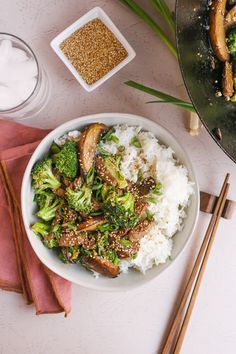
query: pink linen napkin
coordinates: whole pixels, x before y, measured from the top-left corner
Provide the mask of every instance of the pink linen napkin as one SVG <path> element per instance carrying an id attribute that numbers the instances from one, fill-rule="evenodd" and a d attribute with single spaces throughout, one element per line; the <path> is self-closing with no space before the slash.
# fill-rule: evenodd
<path id="1" fill-rule="evenodd" d="M 65 312 L 65 316 L 70 312 L 71 306 L 71 283 L 57 275 L 44 266 L 37 257 L 31 247 L 25 232 L 22 220 L 20 206 L 20 197 L 21 183 L 25 168 L 33 152 L 41 140 L 49 131 L 28 127 L 12 122 L 0 120 L 0 229 L 0 288 L 11 291 L 22 293 L 28 304 L 34 303 L 36 310 L 36 314 Z"/>

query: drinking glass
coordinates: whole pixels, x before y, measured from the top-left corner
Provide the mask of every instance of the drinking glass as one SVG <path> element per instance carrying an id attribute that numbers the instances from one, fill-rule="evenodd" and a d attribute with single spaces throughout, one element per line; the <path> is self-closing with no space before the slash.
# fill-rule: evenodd
<path id="1" fill-rule="evenodd" d="M 43 68 L 39 63 L 37 58 L 32 49 L 20 38 L 14 35 L 6 33 L 0 33 L 0 118 L 12 120 L 21 120 L 34 117 L 45 108 L 50 96 L 50 88 L 48 76 Z M 32 70 L 31 76 L 30 78 L 30 70 Z"/>

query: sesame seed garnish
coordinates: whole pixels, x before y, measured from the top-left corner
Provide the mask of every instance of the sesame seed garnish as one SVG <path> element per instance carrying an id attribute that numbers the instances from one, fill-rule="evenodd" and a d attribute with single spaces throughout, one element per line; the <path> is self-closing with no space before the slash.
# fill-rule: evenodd
<path id="1" fill-rule="evenodd" d="M 71 35 L 61 43 L 60 48 L 78 72 L 86 82 L 86 83 L 90 85 L 96 82 L 110 71 L 126 58 L 128 54 L 126 50 L 120 42 L 100 19 L 97 18 L 90 21 Z"/>

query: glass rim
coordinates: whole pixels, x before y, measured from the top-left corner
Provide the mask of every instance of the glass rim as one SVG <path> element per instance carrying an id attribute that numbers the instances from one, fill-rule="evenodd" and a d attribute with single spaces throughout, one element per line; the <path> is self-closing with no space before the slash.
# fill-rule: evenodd
<path id="1" fill-rule="evenodd" d="M 1 36 L 2 35 L 12 37 L 23 43 L 31 53 L 36 63 L 37 69 L 37 73 L 38 73 L 37 77 L 37 81 L 34 88 L 28 97 L 22 102 L 16 106 L 13 107 L 8 109 L 2 110 L 0 108 L 0 114 L 3 113 L 8 113 L 13 111 L 19 108 L 25 104 L 34 94 L 37 88 L 39 83 L 40 73 L 39 64 L 36 56 L 34 52 L 31 48 L 24 40 L 17 36 L 10 33 L 4 32 L 0 32 L 0 38 Z"/>

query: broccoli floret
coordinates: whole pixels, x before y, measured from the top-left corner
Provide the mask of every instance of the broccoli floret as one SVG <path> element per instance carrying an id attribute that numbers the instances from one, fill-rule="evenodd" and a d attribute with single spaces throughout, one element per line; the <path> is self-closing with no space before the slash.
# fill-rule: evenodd
<path id="1" fill-rule="evenodd" d="M 234 94 L 230 99 L 231 102 L 235 103 L 236 101 L 236 91 Z"/>
<path id="2" fill-rule="evenodd" d="M 67 200 L 69 207 L 79 212 L 83 212 L 87 215 L 92 209 L 92 190 L 89 188 L 84 184 L 79 190 L 75 191 L 68 187 L 66 190 L 65 196 Z"/>
<path id="3" fill-rule="evenodd" d="M 59 246 L 58 243 L 59 238 L 60 238 L 62 233 L 61 226 L 60 224 L 56 224 L 51 230 L 50 228 L 50 236 L 49 236 L 43 240 L 44 245 L 48 248 L 54 248 Z"/>
<path id="4" fill-rule="evenodd" d="M 55 225 L 52 229 L 53 230 L 51 230 L 54 235 L 56 239 L 59 239 L 62 233 L 61 225 L 59 223 Z"/>
<path id="5" fill-rule="evenodd" d="M 62 200 L 56 196 L 56 195 L 51 192 L 43 192 L 45 193 L 41 193 L 36 199 L 39 199 L 38 204 L 40 208 L 40 210 L 35 215 L 46 221 L 52 220 L 55 216 L 56 211 L 62 204 Z"/>
<path id="6" fill-rule="evenodd" d="M 236 101 L 236 79 L 235 77 L 233 81 L 234 83 L 234 95 L 230 98 L 231 102 L 235 103 Z"/>
<path id="7" fill-rule="evenodd" d="M 43 208 L 43 207 L 45 203 L 45 193 L 43 192 L 39 193 L 35 193 L 34 198 L 34 203 L 35 201 L 39 209 Z"/>
<path id="8" fill-rule="evenodd" d="M 67 141 L 63 147 L 53 158 L 55 161 L 55 166 L 58 170 L 63 176 L 68 177 L 72 179 L 76 177 L 78 169 L 78 163 L 77 152 L 76 143 L 72 141 Z"/>
<path id="9" fill-rule="evenodd" d="M 236 28 L 233 28 L 229 33 L 227 39 L 227 44 L 231 58 L 233 66 L 234 77 L 236 74 Z"/>
<path id="10" fill-rule="evenodd" d="M 31 228 L 33 230 L 36 235 L 40 237 L 43 243 L 47 248 L 51 248 L 58 247 L 58 243 L 57 238 L 53 232 L 54 231 L 50 232 L 50 225 L 41 222 L 37 222 L 33 224 Z"/>
<path id="11" fill-rule="evenodd" d="M 31 229 L 35 232 L 35 234 L 43 238 L 47 236 L 50 230 L 50 225 L 40 222 L 36 222 L 32 225 Z"/>
<path id="12" fill-rule="evenodd" d="M 51 146 L 49 152 L 51 155 L 55 155 L 59 153 L 61 151 L 61 147 L 59 146 L 54 142 Z"/>
<path id="13" fill-rule="evenodd" d="M 110 223 L 114 225 L 118 228 L 132 228 L 137 224 L 138 220 L 138 215 L 134 209 L 134 197 L 130 192 L 126 192 L 124 195 L 120 195 L 113 191 L 108 194 L 108 195 L 103 204 L 103 209 L 106 220 Z"/>
<path id="14" fill-rule="evenodd" d="M 227 39 L 227 43 L 230 54 L 234 56 L 236 55 L 236 28 L 233 28 L 229 33 Z"/>
<path id="15" fill-rule="evenodd" d="M 54 238 L 50 238 L 52 239 L 44 240 L 43 239 L 43 244 L 48 248 L 54 248 L 58 247 L 58 241 Z"/>
<path id="16" fill-rule="evenodd" d="M 61 185 L 60 181 L 55 177 L 52 171 L 52 161 L 49 157 L 35 164 L 32 172 L 33 186 L 37 193 L 39 193 L 45 190 L 46 189 L 56 189 L 60 187 Z"/>

